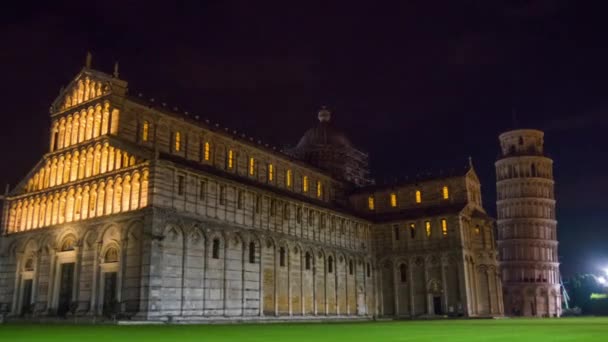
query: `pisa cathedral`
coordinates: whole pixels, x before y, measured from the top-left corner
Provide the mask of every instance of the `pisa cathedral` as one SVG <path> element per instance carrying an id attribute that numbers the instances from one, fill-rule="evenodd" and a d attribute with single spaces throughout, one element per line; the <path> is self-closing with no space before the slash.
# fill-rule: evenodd
<path id="1" fill-rule="evenodd" d="M 294 148 L 279 150 L 195 116 L 131 94 L 116 72 L 112 75 L 91 69 L 89 62 L 52 103 L 49 149 L 21 182 L 7 194 L 2 217 L 0 248 L 0 310 L 10 317 L 82 316 L 95 317 L 114 315 L 135 320 L 166 321 L 340 319 L 365 319 L 373 317 L 503 316 L 503 293 L 493 221 L 483 208 L 479 180 L 471 163 L 451 174 L 380 185 L 369 178 L 368 155 L 360 151 L 332 124 L 330 112 L 324 109 L 318 113 L 319 124 L 307 131 Z"/>

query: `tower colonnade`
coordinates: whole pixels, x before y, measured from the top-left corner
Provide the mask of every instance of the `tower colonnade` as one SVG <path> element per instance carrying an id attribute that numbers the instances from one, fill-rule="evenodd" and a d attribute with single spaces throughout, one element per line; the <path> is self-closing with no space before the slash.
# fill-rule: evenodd
<path id="1" fill-rule="evenodd" d="M 496 168 L 497 186 L 498 245 L 506 315 L 520 316 L 554 317 L 561 315 L 561 305 L 558 256 L 557 247 L 555 205 L 553 171 L 553 161 L 543 154 L 544 133 L 538 130 L 520 129 L 501 134 L 499 138 L 502 152 L 501 157 L 495 164 Z"/>

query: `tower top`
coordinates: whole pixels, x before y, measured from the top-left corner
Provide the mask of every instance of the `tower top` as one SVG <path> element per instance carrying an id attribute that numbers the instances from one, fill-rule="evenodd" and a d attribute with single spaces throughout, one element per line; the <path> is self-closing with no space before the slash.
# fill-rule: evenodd
<path id="1" fill-rule="evenodd" d="M 537 156 L 539 155 L 543 155 L 544 139 L 544 132 L 534 129 L 518 129 L 509 131 L 499 134 L 499 140 L 501 145 L 502 157 L 533 155 Z"/>
<path id="2" fill-rule="evenodd" d="M 325 107 L 327 106 L 322 106 L 321 110 L 318 113 L 318 118 L 320 122 L 329 122 L 331 118 L 331 112 Z"/>

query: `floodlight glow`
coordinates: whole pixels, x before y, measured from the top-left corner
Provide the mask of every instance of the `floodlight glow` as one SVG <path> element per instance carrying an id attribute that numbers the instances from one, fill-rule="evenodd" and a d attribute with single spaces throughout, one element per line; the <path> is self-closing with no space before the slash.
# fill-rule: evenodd
<path id="1" fill-rule="evenodd" d="M 606 278 L 602 276 L 601 276 L 597 278 L 598 283 L 602 284 L 600 285 L 605 285 L 607 282 Z"/>
<path id="2" fill-rule="evenodd" d="M 604 273 L 605 271 L 606 276 L 608 276 L 608 267 L 606 268 L 604 268 Z"/>

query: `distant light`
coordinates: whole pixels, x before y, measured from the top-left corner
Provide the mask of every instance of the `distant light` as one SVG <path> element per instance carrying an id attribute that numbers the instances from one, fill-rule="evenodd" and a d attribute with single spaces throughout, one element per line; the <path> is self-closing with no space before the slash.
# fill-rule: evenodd
<path id="1" fill-rule="evenodd" d="M 599 277 L 597 277 L 597 279 L 598 283 L 602 285 L 606 285 L 607 281 L 605 277 L 601 276 Z"/>

